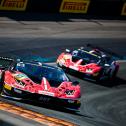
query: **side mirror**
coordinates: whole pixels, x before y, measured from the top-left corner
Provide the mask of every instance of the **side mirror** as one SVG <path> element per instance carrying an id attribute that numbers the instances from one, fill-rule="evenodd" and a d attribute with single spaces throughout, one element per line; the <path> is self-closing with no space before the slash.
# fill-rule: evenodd
<path id="1" fill-rule="evenodd" d="M 72 52 L 68 49 L 64 50 L 69 53 Z"/>
<path id="2" fill-rule="evenodd" d="M 77 81 L 73 81 L 73 83 L 72 81 L 73 85 L 78 85 L 80 83 Z"/>

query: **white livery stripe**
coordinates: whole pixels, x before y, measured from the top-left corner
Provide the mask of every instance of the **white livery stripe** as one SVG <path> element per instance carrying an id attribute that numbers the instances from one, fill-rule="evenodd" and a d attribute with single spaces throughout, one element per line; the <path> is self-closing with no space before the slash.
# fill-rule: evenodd
<path id="1" fill-rule="evenodd" d="M 44 84 L 44 89 L 47 90 L 48 90 L 47 83 L 46 82 L 46 78 L 43 78 Z"/>

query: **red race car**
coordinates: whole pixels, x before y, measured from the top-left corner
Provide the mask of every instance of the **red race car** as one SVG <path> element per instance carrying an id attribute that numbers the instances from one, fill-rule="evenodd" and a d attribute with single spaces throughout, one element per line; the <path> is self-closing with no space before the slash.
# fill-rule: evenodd
<path id="1" fill-rule="evenodd" d="M 80 87 L 78 83 L 76 82 L 71 82 L 62 69 L 37 62 L 19 61 L 15 61 L 11 59 L 1 57 L 0 60 L 0 73 L 1 77 L 0 82 L 0 88 L 1 96 L 3 97 L 10 98 L 18 100 L 28 100 L 38 102 L 45 104 L 50 104 L 59 107 L 67 108 L 68 109 L 75 110 L 79 109 L 80 105 L 80 103 L 79 99 L 81 95 L 80 91 Z"/>
<path id="2" fill-rule="evenodd" d="M 70 73 L 75 73 L 76 76 L 80 75 L 82 78 L 94 81 L 113 80 L 115 77 L 119 68 L 119 64 L 115 61 L 122 58 L 121 57 L 109 51 L 105 50 L 101 48 L 90 46 L 92 45 L 87 45 L 87 46 L 76 49 L 71 51 L 71 50 L 66 49 L 66 52 L 61 53 L 58 58 L 57 61 L 57 65 L 65 70 L 66 70 Z"/>

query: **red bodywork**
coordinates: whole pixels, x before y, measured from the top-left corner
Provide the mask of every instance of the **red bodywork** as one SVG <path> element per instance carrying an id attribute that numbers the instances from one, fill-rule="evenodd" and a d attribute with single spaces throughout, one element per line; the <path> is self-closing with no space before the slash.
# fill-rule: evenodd
<path id="1" fill-rule="evenodd" d="M 94 76 L 98 73 L 99 73 L 101 69 L 100 65 L 99 67 L 96 63 L 91 63 L 83 65 L 81 64 L 83 60 L 81 59 L 75 62 L 72 61 L 72 55 L 68 53 L 63 53 L 58 57 L 57 62 L 60 66 L 66 66 L 64 67 L 69 68 L 77 71 L 80 72 L 87 74 L 90 74 Z"/>
<path id="2" fill-rule="evenodd" d="M 8 70 L 6 72 L 5 70 L 4 81 L 4 88 L 9 89 L 7 90 L 11 90 L 12 87 L 18 89 L 23 90 L 21 91 L 26 91 L 31 93 L 35 93 L 39 94 L 46 95 L 59 98 L 66 98 L 75 99 L 80 97 L 80 86 L 78 85 L 74 86 L 73 84 L 72 86 L 72 82 L 62 82 L 59 87 L 51 87 L 48 81 L 45 77 L 43 77 L 41 83 L 39 84 L 34 82 L 26 75 L 22 73 L 17 71 L 13 71 L 13 72 Z M 73 90 L 73 93 L 69 95 L 65 92 L 68 90 Z"/>

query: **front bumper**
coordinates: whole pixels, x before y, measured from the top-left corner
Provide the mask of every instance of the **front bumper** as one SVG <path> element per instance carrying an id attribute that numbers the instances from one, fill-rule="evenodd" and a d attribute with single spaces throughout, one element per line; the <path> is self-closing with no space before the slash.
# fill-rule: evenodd
<path id="1" fill-rule="evenodd" d="M 9 89 L 10 88 L 6 89 L 8 88 L 3 88 L 3 90 L 1 94 L 1 96 L 11 99 L 25 101 L 32 101 L 34 103 L 38 103 L 44 105 L 48 105 L 53 106 L 59 108 L 64 108 L 72 110 L 78 110 L 80 108 L 81 104 L 79 100 L 77 99 L 66 99 L 54 97 L 40 94 L 32 93 L 25 91 L 23 91 L 12 87 Z"/>

